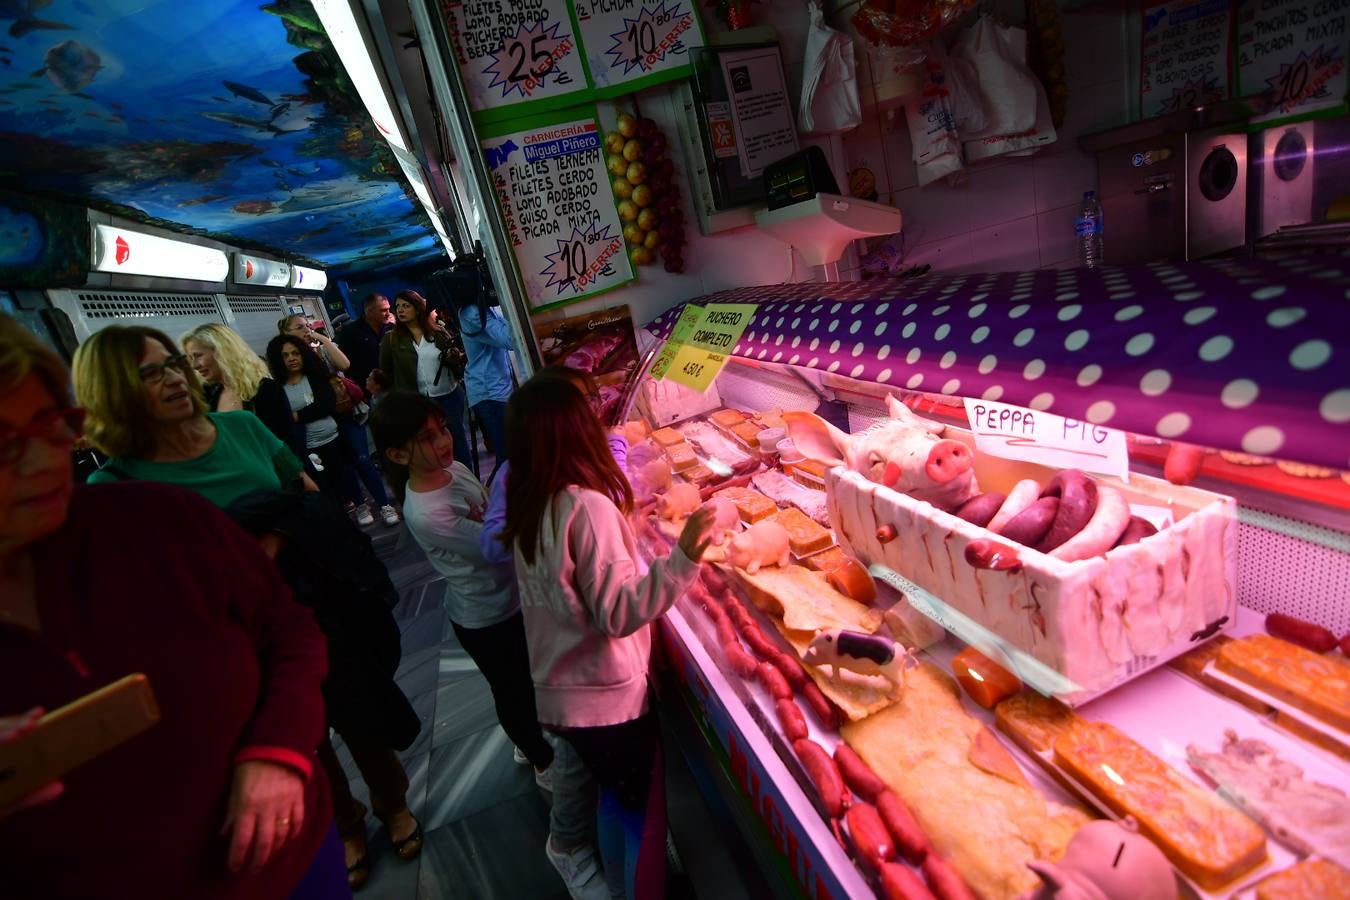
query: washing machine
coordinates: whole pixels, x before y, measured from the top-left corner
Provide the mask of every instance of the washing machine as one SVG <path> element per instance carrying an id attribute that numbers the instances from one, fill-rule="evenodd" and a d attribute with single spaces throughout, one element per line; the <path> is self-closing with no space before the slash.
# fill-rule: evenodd
<path id="1" fill-rule="evenodd" d="M 1234 249 L 1246 243 L 1248 156 L 1248 139 L 1245 133 L 1222 132 L 1218 133 L 1193 132 L 1186 134 L 1185 259 L 1197 259 Z"/>

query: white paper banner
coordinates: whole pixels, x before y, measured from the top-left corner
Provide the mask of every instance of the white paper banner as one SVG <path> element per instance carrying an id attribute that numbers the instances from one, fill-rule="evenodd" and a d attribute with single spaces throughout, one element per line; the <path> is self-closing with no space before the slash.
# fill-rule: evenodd
<path id="1" fill-rule="evenodd" d="M 574 5 L 592 82 L 599 91 L 619 87 L 691 65 L 689 49 L 703 44 L 703 38 L 693 6 L 693 0 L 579 0 Z"/>
<path id="2" fill-rule="evenodd" d="M 997 402 L 964 398 L 965 408 L 978 451 L 1002 458 L 1028 461 L 1056 468 L 1075 468 L 1086 471 L 1117 476 L 1127 482 L 1129 459 L 1124 432 L 1089 423 Z"/>

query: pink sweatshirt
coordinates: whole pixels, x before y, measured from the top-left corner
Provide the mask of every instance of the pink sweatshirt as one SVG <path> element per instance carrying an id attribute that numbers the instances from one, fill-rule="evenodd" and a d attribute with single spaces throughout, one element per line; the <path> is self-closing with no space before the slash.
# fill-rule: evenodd
<path id="1" fill-rule="evenodd" d="M 586 727 L 619 724 L 639 717 L 646 709 L 646 688 L 651 646 L 650 624 L 666 612 L 697 576 L 700 567 L 678 548 L 644 572 L 631 528 L 620 510 L 604 494 L 573 486 L 554 496 L 544 511 L 534 565 L 527 565 L 517 549 L 515 563 L 540 723 L 564 727 Z"/>

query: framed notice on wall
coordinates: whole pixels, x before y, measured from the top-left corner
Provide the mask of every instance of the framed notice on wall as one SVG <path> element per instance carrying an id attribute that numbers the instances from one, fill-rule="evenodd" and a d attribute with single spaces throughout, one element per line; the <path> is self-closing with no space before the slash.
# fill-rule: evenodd
<path id="1" fill-rule="evenodd" d="M 634 279 L 605 165 L 601 136 L 592 106 L 557 111 L 500 124 L 495 133 L 482 139 L 482 145 L 532 311 L 560 306 L 626 284 Z"/>
<path id="2" fill-rule="evenodd" d="M 1140 86 L 1142 115 L 1146 118 L 1225 100 L 1230 96 L 1232 59 L 1233 9 L 1231 0 L 1167 0 L 1160 2 L 1145 0 L 1141 12 L 1142 29 Z"/>
<path id="3" fill-rule="evenodd" d="M 792 112 L 793 102 L 788 94 L 779 47 L 775 44 L 761 47 L 720 50 L 717 58 L 725 82 L 741 172 L 747 178 L 758 178 L 766 166 L 798 151 L 799 145 Z"/>
<path id="4" fill-rule="evenodd" d="M 691 75 L 690 49 L 704 45 L 704 38 L 694 0 L 575 0 L 573 5 L 588 72 L 597 97 L 612 97 Z"/>
<path id="5" fill-rule="evenodd" d="M 1239 95 L 1265 94 L 1271 108 L 1264 121 L 1298 118 L 1344 107 L 1347 91 L 1347 48 L 1350 44 L 1350 0 L 1290 0 L 1281 4 L 1265 0 L 1238 0 L 1237 59 Z"/>
<path id="6" fill-rule="evenodd" d="M 447 31 L 474 115 L 481 122 L 492 122 L 585 102 L 591 93 L 567 0 L 532 0 L 528 3 L 515 3 L 508 0 L 443 0 L 441 7 Z"/>

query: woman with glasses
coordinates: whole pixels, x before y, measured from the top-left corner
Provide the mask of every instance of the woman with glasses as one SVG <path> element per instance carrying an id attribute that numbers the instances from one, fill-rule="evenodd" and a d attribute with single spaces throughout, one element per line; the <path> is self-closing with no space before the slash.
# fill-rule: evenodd
<path id="1" fill-rule="evenodd" d="M 272 378 L 266 364 L 248 345 L 236 331 L 221 323 L 206 323 L 182 335 L 181 345 L 192 366 L 204 385 L 215 387 L 207 401 L 211 411 L 227 411 L 245 409 L 255 414 L 271 432 L 301 456 L 303 445 L 296 440 L 298 432 L 292 419 L 290 405 L 280 384 Z"/>
<path id="2" fill-rule="evenodd" d="M 314 749 L 323 731 L 324 643 L 310 613 L 295 603 L 256 543 L 213 506 L 189 491 L 154 483 L 74 486 L 69 457 L 84 415 L 67 404 L 68 377 L 61 360 L 9 317 L 0 315 L 0 698 L 0 743 L 35 728 L 38 717 L 133 672 L 146 674 L 160 707 L 161 721 L 117 748 L 103 753 L 0 812 L 0 857 L 6 897 L 83 897 L 125 895 L 226 898 L 344 896 L 344 877 L 326 780 L 316 776 Z M 180 551 L 210 545 L 210 555 Z"/>
<path id="3" fill-rule="evenodd" d="M 268 364 L 274 378 L 282 385 L 290 405 L 293 420 L 304 429 L 304 444 L 310 463 L 309 472 L 320 487 L 337 497 L 351 461 L 347 446 L 341 439 L 336 418 L 336 399 L 324 365 L 304 340 L 290 335 L 279 335 L 269 342 L 266 353 Z"/>

